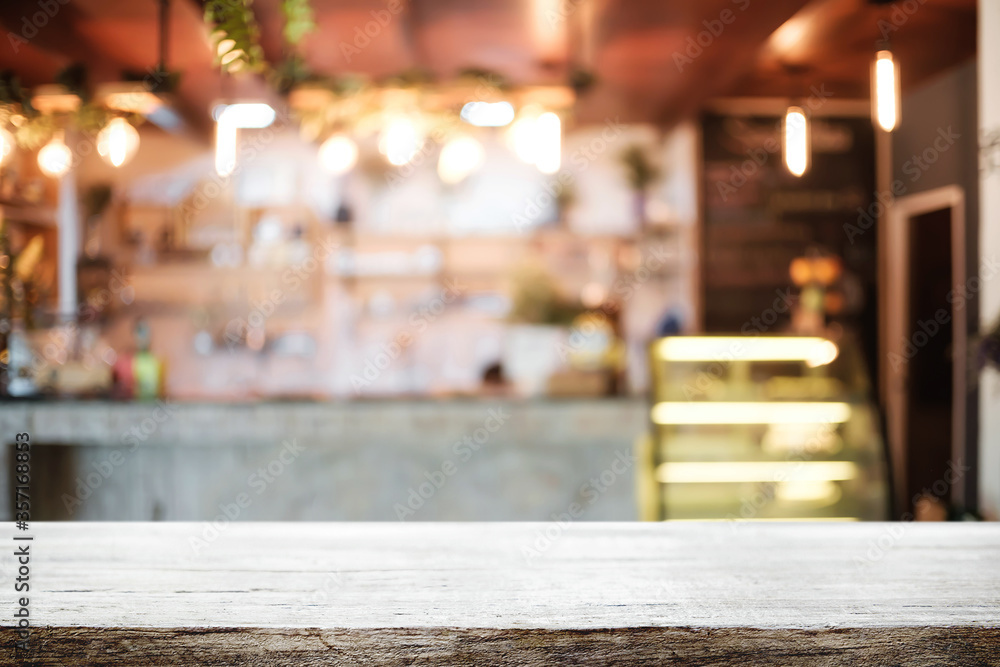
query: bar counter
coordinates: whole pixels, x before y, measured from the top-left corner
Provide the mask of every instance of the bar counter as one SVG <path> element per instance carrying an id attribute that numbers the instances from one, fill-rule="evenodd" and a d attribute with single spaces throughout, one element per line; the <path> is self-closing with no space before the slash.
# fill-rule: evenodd
<path id="1" fill-rule="evenodd" d="M 228 524 L 209 537 L 206 523 L 34 524 L 25 532 L 3 525 L 6 544 L 30 544 L 31 594 L 28 664 L 99 665 L 407 665 L 560 664 L 617 665 L 685 664 L 696 665 L 996 665 L 1000 659 L 1000 529 L 991 524 L 771 523 L 559 523 L 286 523 Z M 3 621 L 4 644 L 14 645 L 9 614 Z M 12 536 L 35 539 L 11 543 Z"/>
<path id="2" fill-rule="evenodd" d="M 476 399 L 234 403 L 113 402 L 101 401 L 4 403 L 0 408 L 0 442 L 10 445 L 16 433 L 30 433 L 35 469 L 43 471 L 32 490 L 33 516 L 41 520 L 210 520 L 243 492 L 255 501 L 241 511 L 240 520 L 547 520 L 581 498 L 583 484 L 628 458 L 637 437 L 647 429 L 647 408 L 644 398 L 529 400 L 484 397 Z M 633 466 L 589 503 L 583 520 L 629 520 L 637 517 Z M 0 475 L 0 519 L 12 519 L 8 475 Z"/>

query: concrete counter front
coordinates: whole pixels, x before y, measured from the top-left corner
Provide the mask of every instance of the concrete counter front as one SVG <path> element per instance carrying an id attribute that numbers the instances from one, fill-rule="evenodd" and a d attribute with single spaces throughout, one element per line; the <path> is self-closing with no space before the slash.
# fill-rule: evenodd
<path id="1" fill-rule="evenodd" d="M 23 664 L 84 665 L 567 665 L 913 665 L 1000 665 L 1000 528 L 994 524 L 887 524 L 423 523 L 296 523 L 233 523 L 206 541 L 204 523 L 32 523 L 27 532 L 4 523 L 0 536 L 8 544 L 30 545 L 30 633 Z M 5 615 L 0 632 L 6 651 L 15 644 L 10 614 Z M 11 536 L 35 539 L 12 543 Z"/>
<path id="2" fill-rule="evenodd" d="M 632 449 L 636 437 L 646 429 L 646 404 L 642 399 L 521 401 L 487 399 L 241 404 L 72 402 L 58 403 L 7 403 L 0 406 L 0 440 L 10 446 L 16 433 L 28 432 L 33 444 L 33 517 L 46 520 L 256 520 L 548 520 L 577 503 L 583 509 L 580 520 L 629 520 L 637 517 Z M 0 477 L 0 519 L 11 520 L 10 474 Z M 4 471 L 12 461 L 12 446 L 2 456 Z"/>

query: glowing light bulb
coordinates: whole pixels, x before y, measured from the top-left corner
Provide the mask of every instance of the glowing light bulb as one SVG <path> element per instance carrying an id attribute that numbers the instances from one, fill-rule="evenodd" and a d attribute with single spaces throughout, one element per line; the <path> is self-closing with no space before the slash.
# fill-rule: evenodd
<path id="1" fill-rule="evenodd" d="M 540 106 L 531 104 L 522 108 L 517 119 L 510 127 L 506 135 L 508 145 L 523 162 L 530 164 L 536 164 L 538 153 L 538 132 L 537 121 L 543 110 Z"/>
<path id="2" fill-rule="evenodd" d="M 535 164 L 542 173 L 549 174 L 557 173 L 561 165 L 561 121 L 555 113 L 549 112 L 540 115 L 536 123 L 538 148 Z"/>
<path id="3" fill-rule="evenodd" d="M 235 168 L 236 159 L 237 129 L 235 125 L 221 119 L 217 122 L 216 131 L 215 169 L 218 175 L 224 177 L 232 174 Z"/>
<path id="4" fill-rule="evenodd" d="M 50 142 L 40 149 L 37 158 L 39 167 L 44 174 L 57 179 L 67 173 L 72 165 L 72 153 L 65 143 L 62 132 L 56 134 Z"/>
<path id="5" fill-rule="evenodd" d="M 404 117 L 393 119 L 381 134 L 379 142 L 379 149 L 391 164 L 398 166 L 406 165 L 416 156 L 425 141 L 412 121 Z"/>
<path id="6" fill-rule="evenodd" d="M 481 166 L 485 158 L 485 152 L 480 142 L 470 136 L 461 136 L 450 141 L 444 146 L 441 152 L 437 168 L 438 174 L 442 181 L 447 184 L 455 184 L 461 181 Z"/>
<path id="7" fill-rule="evenodd" d="M 338 175 L 348 172 L 355 166 L 358 158 L 358 148 L 354 141 L 344 134 L 333 134 L 319 148 L 319 160 L 322 167 L 330 173 Z"/>
<path id="8" fill-rule="evenodd" d="M 137 130 L 123 118 L 118 117 L 111 120 L 97 135 L 97 149 L 100 156 L 109 164 L 115 167 L 120 167 L 132 159 L 138 150 L 139 144 L 139 136 Z"/>
<path id="9" fill-rule="evenodd" d="M 899 72 L 891 51 L 883 50 L 877 53 L 873 69 L 872 92 L 873 112 L 874 120 L 884 131 L 892 132 L 899 122 Z"/>
<path id="10" fill-rule="evenodd" d="M 6 129 L 0 128 L 0 166 L 4 166 L 10 162 L 14 155 L 15 141 L 13 135 Z"/>
<path id="11" fill-rule="evenodd" d="M 784 153 L 785 163 L 789 171 L 796 176 L 802 176 L 808 168 L 810 148 L 809 124 L 807 116 L 802 108 L 796 106 L 792 106 L 787 109 L 784 123 L 783 134 Z"/>

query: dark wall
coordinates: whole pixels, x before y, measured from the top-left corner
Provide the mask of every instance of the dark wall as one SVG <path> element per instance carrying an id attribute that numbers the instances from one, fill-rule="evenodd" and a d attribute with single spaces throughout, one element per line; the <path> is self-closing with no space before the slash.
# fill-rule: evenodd
<path id="1" fill-rule="evenodd" d="M 950 185 L 957 185 L 964 190 L 966 215 L 966 256 L 967 278 L 977 274 L 979 259 L 979 175 L 977 96 L 977 62 L 973 59 L 935 78 L 903 96 L 900 126 L 893 135 L 893 153 L 894 178 L 902 181 L 906 188 L 904 195 L 919 193 Z M 975 465 L 978 448 L 978 372 L 972 372 L 967 390 L 966 447 L 967 465 Z M 978 295 L 972 294 L 965 307 L 965 319 L 970 341 L 979 333 Z M 954 137 L 954 142 L 944 151 L 929 152 L 928 157 L 936 153 L 934 162 L 929 164 L 920 157 L 932 148 L 935 142 L 942 134 Z M 966 475 L 966 505 L 974 508 L 976 496 L 975 474 Z"/>
<path id="2" fill-rule="evenodd" d="M 780 117 L 747 117 L 707 115 L 703 118 L 704 192 L 704 244 L 705 331 L 714 332 L 773 333 L 788 328 L 789 315 L 783 312 L 771 325 L 763 320 L 779 295 L 799 292 L 789 277 L 789 262 L 812 249 L 842 257 L 850 292 L 845 310 L 835 318 L 861 340 L 871 369 L 877 349 L 876 255 L 876 229 L 857 227 L 860 211 L 868 211 L 875 191 L 874 133 L 869 118 L 817 118 L 812 125 L 812 165 L 803 177 L 793 177 L 784 166 L 780 144 Z"/>

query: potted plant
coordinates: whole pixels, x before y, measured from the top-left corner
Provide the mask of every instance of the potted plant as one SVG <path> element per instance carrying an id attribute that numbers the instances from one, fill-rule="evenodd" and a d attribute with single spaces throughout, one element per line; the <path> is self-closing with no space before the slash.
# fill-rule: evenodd
<path id="1" fill-rule="evenodd" d="M 643 147 L 637 144 L 632 144 L 622 152 L 620 158 L 625 170 L 627 179 L 634 194 L 633 204 L 636 221 L 640 228 L 644 228 L 646 220 L 646 197 L 649 186 L 660 177 L 660 169 L 651 161 Z"/>
<path id="2" fill-rule="evenodd" d="M 563 295 L 551 274 L 538 264 L 525 264 L 514 274 L 513 281 L 512 307 L 508 318 L 502 364 L 504 375 L 510 378 L 519 394 L 526 396 L 536 396 L 544 393 L 549 378 L 562 364 L 561 350 L 568 334 L 568 328 L 576 316 L 583 311 L 582 306 Z"/>

